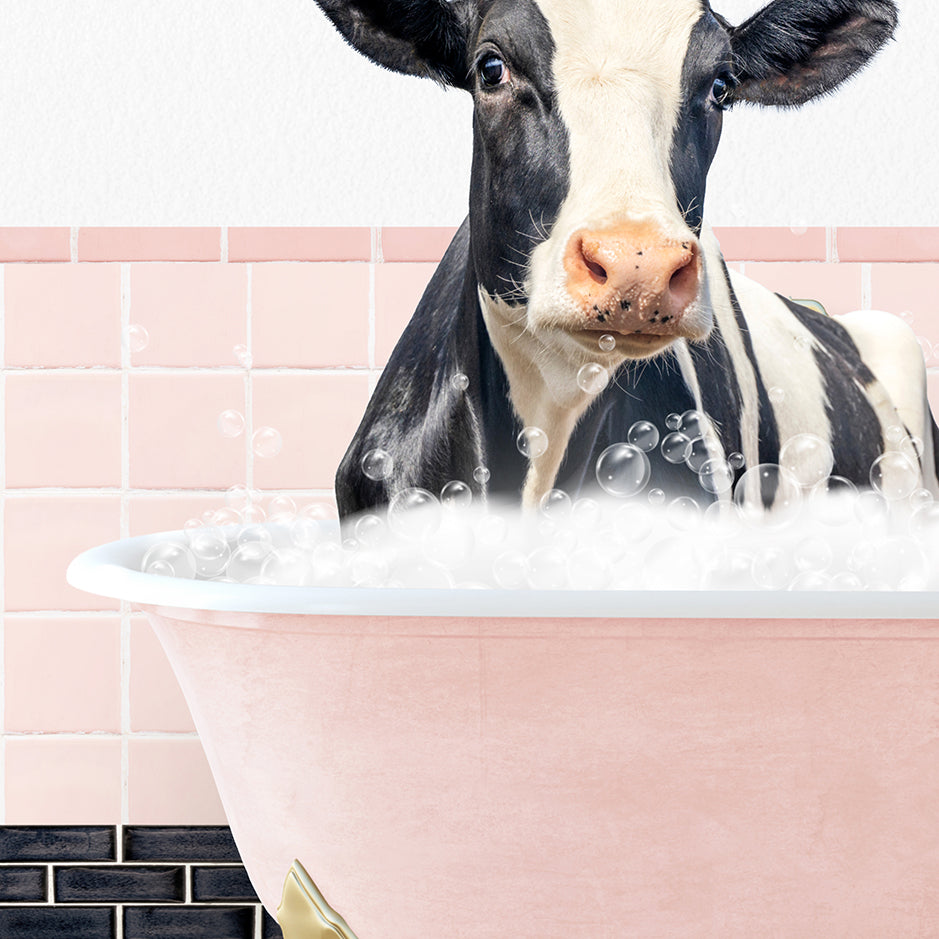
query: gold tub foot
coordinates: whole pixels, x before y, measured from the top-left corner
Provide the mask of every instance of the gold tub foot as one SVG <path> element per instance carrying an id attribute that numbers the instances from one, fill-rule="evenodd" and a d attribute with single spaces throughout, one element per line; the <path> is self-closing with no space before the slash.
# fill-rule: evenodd
<path id="1" fill-rule="evenodd" d="M 285 939 L 357 939 L 341 916 L 330 907 L 299 861 L 295 860 L 285 880 L 281 902 L 277 909 L 277 918 Z"/>

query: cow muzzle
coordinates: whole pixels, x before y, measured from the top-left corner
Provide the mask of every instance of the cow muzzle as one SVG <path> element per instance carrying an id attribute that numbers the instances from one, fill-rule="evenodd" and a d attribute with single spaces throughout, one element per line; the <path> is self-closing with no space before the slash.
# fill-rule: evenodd
<path id="1" fill-rule="evenodd" d="M 697 301 L 702 278 L 700 249 L 696 238 L 689 232 L 686 238 L 669 236 L 657 226 L 647 223 L 632 223 L 604 229 L 580 229 L 570 237 L 564 255 L 567 289 L 583 317 L 577 328 L 618 333 L 625 336 L 671 338 L 683 335 L 682 319 Z"/>

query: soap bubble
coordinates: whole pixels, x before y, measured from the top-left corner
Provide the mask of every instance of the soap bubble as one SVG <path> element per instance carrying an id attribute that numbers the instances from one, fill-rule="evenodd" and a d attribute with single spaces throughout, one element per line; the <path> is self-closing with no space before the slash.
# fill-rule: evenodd
<path id="1" fill-rule="evenodd" d="M 221 529 L 213 527 L 204 527 L 192 533 L 190 540 L 190 548 L 195 564 L 196 573 L 202 577 L 212 577 L 224 574 L 231 555 L 231 550 L 225 534 Z"/>
<path id="2" fill-rule="evenodd" d="M 195 577 L 197 567 L 196 562 L 189 547 L 174 541 L 163 541 L 151 546 L 144 555 L 141 564 L 141 569 L 144 573 L 190 579 Z"/>
<path id="3" fill-rule="evenodd" d="M 935 347 L 928 338 L 921 336 L 915 336 L 916 340 L 920 347 L 923 357 L 925 363 L 930 363 L 935 352 Z"/>
<path id="4" fill-rule="evenodd" d="M 455 373 L 450 380 L 450 384 L 453 390 L 460 392 L 466 391 L 469 386 L 469 380 L 468 376 L 462 373 Z"/>
<path id="5" fill-rule="evenodd" d="M 648 505 L 640 501 L 626 503 L 616 509 L 612 517 L 612 537 L 618 544 L 631 546 L 641 544 L 653 530 L 656 524 L 656 514 Z"/>
<path id="6" fill-rule="evenodd" d="M 664 505 L 666 498 L 666 494 L 661 488 L 652 488 L 647 495 L 648 501 L 650 505 Z"/>
<path id="7" fill-rule="evenodd" d="M 778 386 L 773 386 L 768 389 L 768 396 L 770 401 L 774 404 L 781 404 L 784 402 L 786 395 L 785 389 Z"/>
<path id="8" fill-rule="evenodd" d="M 499 588 L 512 590 L 521 588 L 527 585 L 528 563 L 525 555 L 515 549 L 509 549 L 498 554 L 493 561 L 492 568 L 494 578 Z"/>
<path id="9" fill-rule="evenodd" d="M 271 550 L 263 560 L 260 571 L 260 576 L 276 584 L 295 586 L 301 586 L 307 584 L 312 571 L 309 555 L 305 552 L 294 548 L 283 547 Z"/>
<path id="10" fill-rule="evenodd" d="M 322 528 L 318 521 L 299 514 L 290 524 L 289 535 L 291 543 L 296 547 L 307 551 L 312 550 L 322 537 Z"/>
<path id="11" fill-rule="evenodd" d="M 667 414 L 665 423 L 667 428 L 671 430 L 676 431 L 681 427 L 681 414 L 674 412 Z"/>
<path id="12" fill-rule="evenodd" d="M 570 515 L 572 510 L 572 502 L 569 495 L 561 489 L 552 489 L 543 495 L 539 503 L 541 512 L 548 518 L 557 519 L 563 519 Z"/>
<path id="13" fill-rule="evenodd" d="M 697 503 L 689 497 L 677 497 L 670 502 L 666 510 L 666 517 L 672 528 L 678 531 L 686 532 L 694 529 L 700 524 L 702 513 Z"/>
<path id="14" fill-rule="evenodd" d="M 752 561 L 751 572 L 754 581 L 761 589 L 779 590 L 787 588 L 797 573 L 791 551 L 785 546 L 769 545 L 759 548 Z"/>
<path id="15" fill-rule="evenodd" d="M 485 485 L 490 480 L 490 471 L 484 466 L 480 465 L 475 468 L 473 472 L 473 477 L 475 481 L 481 485 Z"/>
<path id="16" fill-rule="evenodd" d="M 661 442 L 660 450 L 664 458 L 669 462 L 675 464 L 683 463 L 690 454 L 692 447 L 692 442 L 685 434 L 674 431 L 664 437 Z"/>
<path id="17" fill-rule="evenodd" d="M 619 498 L 627 498 L 635 495 L 643 489 L 649 480 L 651 469 L 648 457 L 642 450 L 628 443 L 617 443 L 605 449 L 596 462 L 596 477 L 602 489 L 610 495 Z"/>
<path id="18" fill-rule="evenodd" d="M 579 590 L 599 590 L 607 588 L 610 583 L 612 574 L 610 564 L 607 559 L 591 548 L 583 548 L 574 552 L 567 561 L 567 573 L 570 585 Z"/>
<path id="19" fill-rule="evenodd" d="M 923 488 L 918 488 L 911 493 L 909 497 L 910 504 L 914 509 L 920 506 L 930 503 L 934 501 L 932 493 L 928 490 Z"/>
<path id="20" fill-rule="evenodd" d="M 528 555 L 527 562 L 528 583 L 534 589 L 560 589 L 568 586 L 568 567 L 567 554 L 554 545 L 547 545 L 535 549 Z"/>
<path id="21" fill-rule="evenodd" d="M 244 432 L 245 426 L 245 418 L 238 410 L 229 409 L 220 413 L 217 420 L 217 425 L 222 436 L 229 438 L 235 438 L 239 436 Z"/>
<path id="22" fill-rule="evenodd" d="M 280 432 L 272 427 L 265 426 L 257 429 L 252 436 L 252 447 L 253 451 L 258 457 L 266 459 L 272 458 L 281 452 L 282 444 L 282 438 Z"/>
<path id="23" fill-rule="evenodd" d="M 341 586 L 345 583 L 344 572 L 345 558 L 343 548 L 333 540 L 324 540 L 313 549 L 312 560 L 312 572 L 311 576 L 312 584 L 318 586 Z"/>
<path id="24" fill-rule="evenodd" d="M 229 507 L 225 507 L 211 512 L 211 517 L 207 520 L 207 524 L 221 528 L 231 525 L 237 524 L 243 521 L 241 513 L 236 509 Z"/>
<path id="25" fill-rule="evenodd" d="M 128 350 L 132 353 L 139 352 L 146 348 L 149 342 L 149 334 L 146 328 L 139 324 L 130 324 L 126 329 L 124 335 L 125 344 Z"/>
<path id="26" fill-rule="evenodd" d="M 889 521 L 890 507 L 885 498 L 878 491 L 866 490 L 857 494 L 854 505 L 854 516 L 867 527 L 886 528 Z"/>
<path id="27" fill-rule="evenodd" d="M 795 478 L 779 465 L 766 463 L 750 468 L 738 480 L 734 489 L 734 500 L 746 519 L 768 528 L 781 527 L 793 521 L 798 513 L 801 503 L 801 489 Z"/>
<path id="28" fill-rule="evenodd" d="M 836 526 L 849 524 L 855 516 L 855 505 L 858 495 L 855 485 L 848 479 L 838 476 L 830 476 L 814 485 L 809 493 L 809 500 L 812 516 L 827 525 Z"/>
<path id="29" fill-rule="evenodd" d="M 458 480 L 451 480 L 444 485 L 441 490 L 440 499 L 441 504 L 449 508 L 455 508 L 468 506 L 472 501 L 473 496 L 472 491 L 466 483 Z"/>
<path id="30" fill-rule="evenodd" d="M 268 503 L 267 512 L 269 520 L 287 524 L 297 515 L 297 506 L 295 500 L 290 496 L 286 494 L 280 494 L 272 496 Z"/>
<path id="31" fill-rule="evenodd" d="M 627 442 L 647 453 L 655 449 L 659 442 L 660 436 L 658 428 L 652 423 L 648 421 L 642 420 L 634 423 L 629 429 L 627 436 Z"/>
<path id="32" fill-rule="evenodd" d="M 594 532 L 599 529 L 603 515 L 600 504 L 594 499 L 587 497 L 582 497 L 573 503 L 571 514 L 575 528 L 585 532 Z"/>
<path id="33" fill-rule="evenodd" d="M 534 426 L 524 428 L 519 434 L 516 441 L 519 452 L 530 460 L 542 456 L 548 448 L 548 436 L 542 429 Z"/>
<path id="34" fill-rule="evenodd" d="M 362 472 L 368 478 L 374 481 L 386 480 L 394 470 L 394 460 L 388 452 L 379 448 L 367 451 L 362 460 Z"/>
<path id="35" fill-rule="evenodd" d="M 914 315 L 912 311 L 908 310 L 903 310 L 898 314 L 900 319 L 910 327 L 914 321 Z"/>
<path id="36" fill-rule="evenodd" d="M 685 458 L 686 465 L 693 471 L 699 475 L 705 464 L 711 460 L 711 448 L 707 439 L 700 436 L 690 440 L 691 446 Z"/>
<path id="37" fill-rule="evenodd" d="M 390 572 L 390 565 L 383 552 L 372 550 L 360 550 L 355 553 L 351 562 L 351 580 L 355 586 L 375 588 L 386 585 Z"/>
<path id="38" fill-rule="evenodd" d="M 898 449 L 905 456 L 915 465 L 919 464 L 920 459 L 924 452 L 924 444 L 922 438 L 912 435 L 901 439 Z"/>
<path id="39" fill-rule="evenodd" d="M 588 394 L 596 395 L 603 391 L 607 385 L 610 377 L 606 368 L 598 363 L 589 363 L 582 366 L 577 372 L 577 383 L 580 389 Z"/>
<path id="40" fill-rule="evenodd" d="M 448 589 L 454 586 L 453 578 L 444 566 L 428 559 L 420 559 L 416 561 L 410 560 L 404 564 L 400 564 L 393 569 L 393 578 L 397 580 L 400 587 L 415 589 Z"/>
<path id="41" fill-rule="evenodd" d="M 615 337 L 609 334 L 602 334 L 598 340 L 598 345 L 602 352 L 610 352 L 614 350 L 616 346 L 616 341 Z"/>
<path id="42" fill-rule="evenodd" d="M 242 519 L 245 523 L 259 525 L 266 520 L 266 513 L 263 507 L 258 503 L 252 502 L 247 505 L 241 513 Z"/>
<path id="43" fill-rule="evenodd" d="M 250 368 L 253 363 L 253 359 L 248 350 L 247 346 L 242 344 L 238 344 L 233 347 L 233 353 L 236 359 L 243 368 Z"/>
<path id="44" fill-rule="evenodd" d="M 257 542 L 262 542 L 270 545 L 273 541 L 273 535 L 271 529 L 263 524 L 263 519 L 256 522 L 251 522 L 244 525 L 239 529 L 235 540 L 238 545 Z"/>
<path id="45" fill-rule="evenodd" d="M 744 455 L 742 453 L 735 451 L 728 455 L 727 460 L 730 466 L 734 469 L 739 469 L 744 467 L 746 462 Z"/>
<path id="46" fill-rule="evenodd" d="M 232 552 L 227 571 L 228 575 L 237 581 L 242 582 L 261 575 L 261 570 L 265 560 L 272 550 L 270 540 L 251 540 L 239 544 Z"/>
<path id="47" fill-rule="evenodd" d="M 893 424 L 888 426 L 885 433 L 886 440 L 891 443 L 898 444 L 906 435 L 905 428 L 899 424 Z"/>
<path id="48" fill-rule="evenodd" d="M 250 490 L 244 484 L 236 484 L 227 489 L 224 496 L 226 506 L 230 507 L 240 512 L 253 501 L 257 501 L 255 493 Z"/>
<path id="49" fill-rule="evenodd" d="M 684 433 L 689 439 L 693 439 L 704 436 L 709 430 L 709 425 L 705 415 L 696 410 L 692 409 L 684 412 L 680 415 L 677 429 Z"/>
<path id="50" fill-rule="evenodd" d="M 474 532 L 477 544 L 487 549 L 492 549 L 504 543 L 508 534 L 509 527 L 505 518 L 498 514 L 485 514 L 474 526 Z"/>
<path id="51" fill-rule="evenodd" d="M 417 487 L 401 490 L 393 496 L 389 504 L 387 512 L 388 524 L 395 533 L 406 539 L 413 539 L 428 535 L 438 527 L 440 522 L 440 506 L 436 498 L 427 490 Z"/>
<path id="52" fill-rule="evenodd" d="M 939 503 L 932 501 L 919 505 L 912 514 L 909 523 L 910 534 L 920 542 L 929 542 L 939 545 Z"/>
<path id="53" fill-rule="evenodd" d="M 823 591 L 830 588 L 830 578 L 823 572 L 812 570 L 807 570 L 801 572 L 795 576 L 789 585 L 789 589 L 795 591 Z"/>
<path id="54" fill-rule="evenodd" d="M 823 571 L 828 569 L 832 561 L 832 549 L 827 540 L 817 536 L 812 536 L 802 540 L 797 544 L 793 553 L 793 560 L 800 571 L 812 570 Z"/>
<path id="55" fill-rule="evenodd" d="M 833 468 L 834 458 L 831 446 L 820 437 L 809 433 L 801 433 L 790 437 L 781 447 L 779 455 L 779 464 L 804 488 L 811 488 L 829 476 Z"/>
<path id="56" fill-rule="evenodd" d="M 385 531 L 385 522 L 377 515 L 368 513 L 359 516 L 356 520 L 354 527 L 355 538 L 360 544 L 368 546 L 374 545 L 381 541 Z"/>
<path id="57" fill-rule="evenodd" d="M 918 467 L 904 454 L 896 451 L 888 451 L 877 458 L 871 465 L 870 480 L 872 487 L 888 501 L 896 501 L 908 498 L 919 486 L 920 478 Z"/>
<path id="58" fill-rule="evenodd" d="M 733 470 L 728 462 L 718 458 L 713 458 L 705 461 L 698 471 L 699 483 L 705 491 L 717 494 L 728 491 L 733 487 L 734 479 L 734 474 Z"/>

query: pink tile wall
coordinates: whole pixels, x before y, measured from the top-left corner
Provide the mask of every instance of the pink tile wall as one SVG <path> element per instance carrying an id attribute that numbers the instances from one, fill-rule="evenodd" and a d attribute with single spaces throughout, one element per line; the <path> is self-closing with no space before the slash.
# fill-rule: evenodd
<path id="1" fill-rule="evenodd" d="M 3 640 L 2 821 L 9 823 L 218 823 L 224 818 L 192 721 L 169 665 L 144 618 L 119 604 L 75 591 L 63 582 L 67 561 L 88 546 L 130 535 L 176 528 L 223 503 L 224 490 L 235 483 L 282 490 L 331 507 L 334 469 L 363 412 L 368 395 L 455 230 L 443 228 L 208 228 L 184 229 L 0 229 L 0 315 L 2 319 L 2 488 L 0 492 Z M 832 313 L 871 306 L 903 316 L 930 347 L 939 344 L 939 229 L 727 229 L 716 231 L 730 265 L 790 297 L 820 299 Z M 250 433 L 265 425 L 281 432 L 281 452 L 267 459 L 252 452 Z M 233 439 L 220 434 L 217 415 L 230 408 L 246 416 L 246 432 Z M 930 398 L 939 410 L 939 359 L 930 359 Z M 131 326 L 146 329 L 146 345 L 131 348 Z"/>

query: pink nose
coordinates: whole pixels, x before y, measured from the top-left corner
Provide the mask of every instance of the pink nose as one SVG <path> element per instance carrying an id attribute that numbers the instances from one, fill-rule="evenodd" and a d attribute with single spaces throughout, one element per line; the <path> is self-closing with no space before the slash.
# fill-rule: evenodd
<path id="1" fill-rule="evenodd" d="M 564 264 L 567 275 L 567 289 L 587 318 L 583 328 L 614 331 L 624 334 L 670 335 L 677 332 L 678 322 L 698 296 L 701 274 L 700 254 L 697 241 L 690 233 L 685 241 L 667 236 L 657 227 L 648 223 L 637 223 L 600 230 L 581 229 L 571 237 L 565 253 Z"/>

